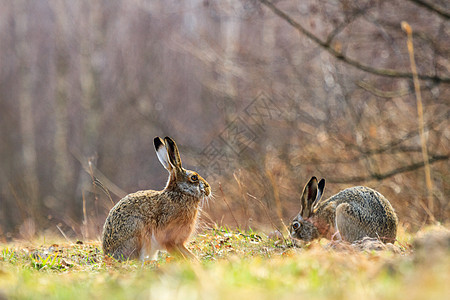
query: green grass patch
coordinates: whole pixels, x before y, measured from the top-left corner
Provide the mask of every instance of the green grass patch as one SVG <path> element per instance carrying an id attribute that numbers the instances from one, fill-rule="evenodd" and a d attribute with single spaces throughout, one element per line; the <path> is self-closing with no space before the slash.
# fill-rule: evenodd
<path id="1" fill-rule="evenodd" d="M 431 248 L 438 250 L 432 252 L 418 243 L 415 249 L 410 244 L 415 239 L 409 235 L 399 238 L 400 251 L 356 251 L 348 247 L 331 247 L 326 240 L 296 247 L 289 241 L 271 241 L 265 234 L 251 231 L 231 231 L 224 228 L 218 228 L 199 233 L 188 246 L 200 259 L 200 263 L 173 260 L 165 253 L 161 253 L 157 261 L 148 262 L 132 261 L 119 262 L 104 257 L 99 242 L 80 242 L 72 244 L 58 244 L 33 246 L 16 244 L 0 246 L 0 298 L 15 299 L 233 299 L 432 299 L 446 299 L 450 293 L 450 257 L 449 246 L 445 242 Z"/>

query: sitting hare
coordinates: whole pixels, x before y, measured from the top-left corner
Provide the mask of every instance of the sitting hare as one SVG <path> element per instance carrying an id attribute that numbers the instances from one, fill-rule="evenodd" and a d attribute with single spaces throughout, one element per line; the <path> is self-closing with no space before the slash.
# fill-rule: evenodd
<path id="1" fill-rule="evenodd" d="M 197 173 L 182 168 L 180 155 L 176 144 L 171 138 L 167 137 L 163 140 L 157 136 L 154 140 L 154 145 L 158 159 L 170 174 L 166 187 L 161 191 L 146 190 L 127 195 L 122 199 L 111 209 L 103 227 L 102 242 L 104 254 L 109 255 L 117 259 L 139 258 L 144 261 L 147 257 L 154 259 L 159 249 L 164 249 L 175 256 L 195 259 L 194 255 L 184 245 L 195 229 L 200 202 L 210 196 L 211 192 L 209 184 Z"/>
<path id="2" fill-rule="evenodd" d="M 387 199 L 378 192 L 367 187 L 360 186 L 348 188 L 344 190 L 324 201 L 320 201 L 325 185 L 325 180 L 323 179 L 318 183 L 316 177 L 312 177 L 304 188 L 301 200 L 301 211 L 292 222 L 290 230 L 292 237 L 305 241 L 310 241 L 317 238 L 324 237 L 330 239 L 335 235 L 348 242 L 353 242 L 361 239 L 367 236 L 379 239 L 384 242 L 394 242 L 396 238 L 398 220 L 395 211 Z"/>

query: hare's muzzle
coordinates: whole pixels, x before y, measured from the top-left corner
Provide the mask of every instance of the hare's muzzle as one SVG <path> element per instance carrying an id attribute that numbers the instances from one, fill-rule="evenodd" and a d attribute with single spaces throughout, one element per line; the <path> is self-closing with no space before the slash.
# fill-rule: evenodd
<path id="1" fill-rule="evenodd" d="M 209 185 L 206 181 L 202 181 L 201 183 L 200 181 L 200 189 L 202 193 L 206 196 L 209 196 L 211 193 L 211 189 Z"/>

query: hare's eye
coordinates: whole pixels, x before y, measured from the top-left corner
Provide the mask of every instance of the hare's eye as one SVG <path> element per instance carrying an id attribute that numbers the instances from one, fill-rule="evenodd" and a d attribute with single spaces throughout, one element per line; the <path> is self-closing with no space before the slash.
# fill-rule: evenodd
<path id="1" fill-rule="evenodd" d="M 293 222 L 293 226 L 292 224 L 294 230 L 296 230 L 300 227 L 300 223 L 298 222 Z"/>
<path id="2" fill-rule="evenodd" d="M 198 181 L 198 176 L 197 175 L 193 175 L 190 177 L 191 181 L 196 182 Z"/>

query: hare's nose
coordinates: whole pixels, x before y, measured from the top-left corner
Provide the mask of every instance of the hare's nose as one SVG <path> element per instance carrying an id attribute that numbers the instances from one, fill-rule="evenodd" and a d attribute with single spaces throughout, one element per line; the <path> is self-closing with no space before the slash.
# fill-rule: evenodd
<path id="1" fill-rule="evenodd" d="M 206 196 L 209 196 L 211 192 L 210 188 L 208 185 L 206 188 L 205 186 L 204 192 Z"/>
<path id="2" fill-rule="evenodd" d="M 211 192 L 211 190 L 209 184 L 205 183 L 204 182 L 201 186 L 201 190 L 204 194 L 205 193 L 206 196 L 209 196 Z"/>

